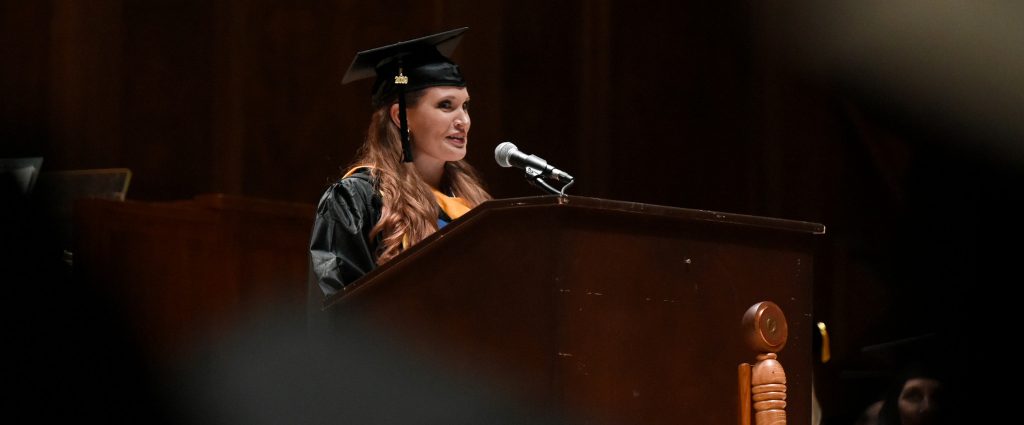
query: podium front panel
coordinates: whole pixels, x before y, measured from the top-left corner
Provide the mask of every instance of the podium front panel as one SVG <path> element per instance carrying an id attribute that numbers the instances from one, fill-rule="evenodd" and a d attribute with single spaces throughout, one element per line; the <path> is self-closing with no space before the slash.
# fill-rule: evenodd
<path id="1" fill-rule="evenodd" d="M 811 291 L 813 275 L 813 232 L 799 231 L 757 220 L 701 220 L 703 211 L 660 210 L 628 204 L 586 202 L 506 204 L 475 211 L 371 275 L 328 304 L 327 312 L 334 316 L 337 331 L 344 332 L 348 323 L 366 326 L 398 343 L 423 362 L 458 377 L 476 381 L 528 409 L 567 419 L 571 423 L 625 424 L 732 423 L 736 421 L 736 365 L 754 360 L 755 353 L 745 346 L 739 324 L 745 310 L 758 301 L 774 301 L 786 313 L 790 330 L 788 343 L 779 357 L 787 372 L 790 424 L 809 424 L 812 357 Z"/>

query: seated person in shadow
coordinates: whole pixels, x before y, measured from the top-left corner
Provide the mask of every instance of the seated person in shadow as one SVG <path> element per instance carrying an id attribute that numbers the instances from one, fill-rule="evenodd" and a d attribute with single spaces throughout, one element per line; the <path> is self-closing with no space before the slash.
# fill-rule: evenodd
<path id="1" fill-rule="evenodd" d="M 952 399 L 952 392 L 946 379 L 942 378 L 938 371 L 924 366 L 915 365 L 908 368 L 893 382 L 880 406 L 877 423 L 881 425 L 927 425 L 957 423 L 956 416 L 954 410 L 956 404 Z"/>

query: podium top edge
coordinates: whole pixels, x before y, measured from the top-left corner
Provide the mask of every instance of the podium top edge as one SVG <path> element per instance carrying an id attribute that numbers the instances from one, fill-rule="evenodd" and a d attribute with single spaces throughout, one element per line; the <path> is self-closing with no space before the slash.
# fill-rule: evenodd
<path id="1" fill-rule="evenodd" d="M 748 226 L 820 235 L 826 234 L 826 226 L 819 223 L 705 210 L 663 206 L 634 202 L 575 196 L 548 196 L 496 199 L 488 201 L 473 209 L 469 214 L 514 208 L 543 207 L 567 207 L 640 214 L 672 218 Z"/>

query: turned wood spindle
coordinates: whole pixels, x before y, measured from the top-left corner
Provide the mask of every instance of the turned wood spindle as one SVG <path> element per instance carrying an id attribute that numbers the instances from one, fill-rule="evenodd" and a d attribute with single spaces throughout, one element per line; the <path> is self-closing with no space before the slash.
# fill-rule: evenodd
<path id="1" fill-rule="evenodd" d="M 784 370 L 777 358 L 777 353 L 782 350 L 788 337 L 788 326 L 784 315 L 779 307 L 773 303 L 768 301 L 755 304 L 745 313 L 742 323 L 748 345 L 757 353 L 758 362 L 752 366 L 743 362 L 739 367 L 740 425 L 750 425 L 751 408 L 754 412 L 754 420 L 757 425 L 786 425 L 786 379 Z"/>

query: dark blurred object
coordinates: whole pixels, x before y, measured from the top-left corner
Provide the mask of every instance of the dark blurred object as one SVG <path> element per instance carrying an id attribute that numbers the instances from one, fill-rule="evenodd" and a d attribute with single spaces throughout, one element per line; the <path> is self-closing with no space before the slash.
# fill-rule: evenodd
<path id="1" fill-rule="evenodd" d="M 946 388 L 961 389 L 963 411 L 984 412 L 1002 392 L 989 390 L 1015 359 L 1004 341 L 1016 338 L 1010 330 L 1019 322 L 1014 282 L 1021 281 L 1019 244 L 1024 234 L 1024 190 L 1024 78 L 1024 4 L 1017 2 L 976 2 L 905 0 L 870 0 L 853 2 L 799 1 L 765 12 L 776 19 L 778 61 L 798 78 L 824 87 L 836 101 L 845 127 L 844 177 L 839 197 L 831 199 L 834 252 L 833 282 L 816 288 L 815 315 L 829 315 L 835 361 L 818 369 L 827 413 L 848 416 L 846 409 L 861 411 L 874 400 L 860 398 L 861 387 L 876 400 L 899 366 L 925 353 L 954 361 L 938 362 L 953 379 Z M 885 343 L 862 352 L 856 351 L 874 341 L 893 341 L 905 335 L 934 335 L 899 349 Z M 887 356 L 890 364 L 883 370 L 877 363 Z"/>
<path id="2" fill-rule="evenodd" d="M 327 335 L 307 335 L 305 321 L 293 312 L 268 308 L 240 323 L 224 336 L 213 340 L 194 356 L 189 356 L 166 382 L 186 424 L 248 424 L 252 425 L 291 424 L 502 424 L 542 425 L 589 423 L 564 420 L 560 412 L 543 411 L 517 400 L 480 378 L 460 373 L 411 349 L 407 339 L 391 330 L 359 321 L 346 322 L 345 330 Z"/>
<path id="3" fill-rule="evenodd" d="M 808 1 L 794 3 L 788 13 L 789 35 L 796 61 L 819 75 L 903 114 L 905 118 L 919 125 L 970 136 L 965 145 L 996 158 L 1007 157 L 1019 162 L 1024 160 L 1024 119 L 1024 79 L 1024 27 L 1020 23 L 1024 17 L 1024 4 L 1017 2 L 973 2 L 909 0 L 868 0 L 839 3 Z"/>

